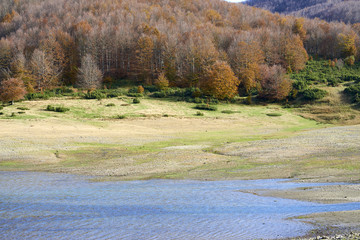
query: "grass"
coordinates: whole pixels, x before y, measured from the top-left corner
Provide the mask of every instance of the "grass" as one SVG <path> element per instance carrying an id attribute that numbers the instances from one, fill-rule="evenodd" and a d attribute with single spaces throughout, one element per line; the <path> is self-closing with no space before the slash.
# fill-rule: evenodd
<path id="1" fill-rule="evenodd" d="M 299 113 L 317 116 L 335 114 L 327 104 L 306 105 L 299 109 L 285 108 L 272 103 L 266 106 L 220 103 L 216 105 L 218 111 L 206 111 L 206 115 L 201 111 L 194 111 L 194 103 L 173 101 L 169 99 L 142 98 L 140 104 L 132 104 L 133 97 L 122 96 L 121 98 L 104 99 L 100 100 L 94 99 L 55 98 L 47 100 L 21 102 L 21 107 L 28 109 L 25 114 L 17 114 L 20 103 L 4 108 L 0 117 L 4 129 L 23 129 L 18 131 L 23 142 L 30 141 L 29 145 L 11 146 L 20 149 L 21 154 L 39 160 L 25 161 L 0 161 L 0 170 L 33 170 L 91 174 L 104 177 L 115 176 L 120 180 L 158 178 L 231 179 L 247 179 L 303 176 L 303 174 L 310 171 L 329 169 L 354 172 L 360 169 L 359 165 L 349 153 L 348 161 L 334 161 L 329 165 L 324 155 L 316 158 L 300 158 L 295 161 L 272 159 L 266 162 L 234 156 L 221 155 L 215 150 L 232 143 L 250 143 L 254 141 L 290 138 L 304 131 L 331 126 L 299 116 Z M 44 111 L 47 105 L 64 107 L 70 109 L 66 114 Z M 324 101 L 330 101 L 333 107 L 339 103 L 339 94 L 329 94 Z M 4 143 L 11 140 L 17 132 L 13 132 L 3 138 Z M 39 161 L 45 157 L 51 161 Z M 9 117 L 12 112 L 16 113 L 14 117 Z M 352 112 L 357 120 L 358 113 Z M 59 147 L 59 143 L 64 142 L 64 146 Z M 52 137 L 57 136 L 56 140 Z"/>

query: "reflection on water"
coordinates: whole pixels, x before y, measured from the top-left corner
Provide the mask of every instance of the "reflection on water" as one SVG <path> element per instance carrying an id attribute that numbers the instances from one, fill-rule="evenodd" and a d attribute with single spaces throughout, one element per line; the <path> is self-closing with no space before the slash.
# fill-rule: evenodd
<path id="1" fill-rule="evenodd" d="M 234 181 L 217 181 L 211 182 L 159 180 L 123 182 L 107 182 L 99 183 L 89 182 L 87 177 L 59 174 L 11 172 L 0 172 L 0 239 L 7 239 L 242 239 L 292 237 L 301 235 L 310 230 L 312 226 L 296 221 L 289 221 L 284 219 L 293 216 L 317 212 L 360 209 L 359 203 L 328 205 L 265 197 L 238 192 L 242 189 L 282 189 L 316 185 L 285 182 L 278 180 Z"/>

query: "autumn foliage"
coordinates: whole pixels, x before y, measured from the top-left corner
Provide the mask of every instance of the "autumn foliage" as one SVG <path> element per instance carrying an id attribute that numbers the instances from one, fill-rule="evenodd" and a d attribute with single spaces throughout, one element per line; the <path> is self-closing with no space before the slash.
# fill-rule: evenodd
<path id="1" fill-rule="evenodd" d="M 3 80 L 0 84 L 0 100 L 3 102 L 11 102 L 23 99 L 26 93 L 25 87 L 23 82 L 19 79 L 15 78 L 8 78 L 10 79 Z"/>
<path id="2" fill-rule="evenodd" d="M 233 72 L 230 66 L 225 62 L 221 61 L 217 61 L 211 66 L 206 70 L 204 78 L 202 82 L 201 86 L 204 92 L 219 99 L 232 99 L 237 93 L 238 86 L 240 82 Z"/>
<path id="3" fill-rule="evenodd" d="M 285 70 L 280 66 L 276 65 L 270 67 L 266 65 L 262 65 L 260 70 L 261 74 L 260 80 L 261 86 L 260 90 L 259 95 L 263 98 L 271 100 L 282 100 L 286 98 L 289 94 L 292 89 L 292 83 L 288 76 L 285 74 Z"/>
<path id="4" fill-rule="evenodd" d="M 41 91 L 64 85 L 73 85 L 85 88 L 96 88 L 113 85 L 120 79 L 127 79 L 138 85 L 154 85 L 158 79 L 166 77 L 169 87 L 201 87 L 205 91 L 221 99 L 228 98 L 239 92 L 247 94 L 260 87 L 262 79 L 261 71 L 263 64 L 271 68 L 276 64 L 289 72 L 297 72 L 304 68 L 310 54 L 328 59 L 347 59 L 345 63 L 354 64 L 359 58 L 360 36 L 360 28 L 356 23 L 352 26 L 340 22 L 328 23 L 317 19 L 313 20 L 278 15 L 241 4 L 235 4 L 220 0 L 120 0 L 90 0 L 86 1 L 64 0 L 53 1 L 39 0 L 22 0 L 15 4 L 13 0 L 4 0 L 0 6 L 0 69 L 0 80 L 12 77 L 21 79 L 29 91 Z M 226 72 L 228 81 L 216 74 L 217 71 Z M 112 85 L 103 81 L 102 76 L 113 78 Z M 231 77 L 233 72 L 238 81 Z M 216 81 L 216 87 L 210 87 Z M 220 89 L 229 89 L 228 93 Z"/>

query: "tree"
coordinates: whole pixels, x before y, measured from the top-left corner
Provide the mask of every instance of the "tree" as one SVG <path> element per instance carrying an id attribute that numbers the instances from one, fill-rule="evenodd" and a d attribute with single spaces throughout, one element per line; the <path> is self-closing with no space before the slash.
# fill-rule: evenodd
<path id="1" fill-rule="evenodd" d="M 160 89 L 161 90 L 166 90 L 169 86 L 169 82 L 167 78 L 166 77 L 164 72 L 163 71 L 155 81 L 154 83 L 156 87 Z"/>
<path id="2" fill-rule="evenodd" d="M 257 86 L 257 79 L 259 75 L 259 67 L 264 61 L 264 53 L 261 49 L 259 43 L 254 41 L 248 43 L 241 41 L 234 46 L 233 46 L 231 50 L 230 55 L 232 66 L 247 94 L 249 94 L 251 90 Z"/>
<path id="3" fill-rule="evenodd" d="M 46 54 L 45 51 L 39 49 L 35 49 L 32 55 L 31 60 L 30 66 L 31 66 L 32 73 L 35 79 L 36 85 L 37 90 L 41 91 L 48 88 L 58 85 L 59 74 L 53 64 L 54 63 L 49 55 Z"/>
<path id="4" fill-rule="evenodd" d="M 34 76 L 28 68 L 27 69 L 26 59 L 23 53 L 19 51 L 15 56 L 11 64 L 11 72 L 13 77 L 22 80 L 26 88 L 27 93 L 28 92 L 35 92 L 34 88 L 36 84 L 36 80 Z"/>
<path id="5" fill-rule="evenodd" d="M 286 66 L 289 70 L 288 69 L 289 72 L 294 71 L 296 72 L 305 68 L 306 63 L 308 59 L 308 55 L 306 51 L 303 46 L 303 43 L 299 36 L 294 36 L 286 40 L 285 51 L 285 58 Z"/>
<path id="6" fill-rule="evenodd" d="M 296 19 L 293 26 L 293 31 L 294 33 L 299 35 L 302 41 L 304 41 L 306 37 L 307 32 L 306 31 L 304 28 L 304 19 L 302 18 L 298 19 Z"/>
<path id="7" fill-rule="evenodd" d="M 151 38 L 147 36 L 144 36 L 139 39 L 137 43 L 136 57 L 137 63 L 137 76 L 139 79 L 141 81 L 149 83 L 151 80 L 153 71 L 152 67 L 152 63 L 153 53 L 154 44 Z"/>
<path id="8" fill-rule="evenodd" d="M 338 38 L 340 50 L 343 57 L 357 56 L 357 52 L 356 41 L 358 40 L 358 36 L 353 32 L 346 34 L 340 33 Z"/>
<path id="9" fill-rule="evenodd" d="M 0 84 L 0 100 L 4 102 L 11 102 L 12 105 L 13 103 L 13 102 L 18 100 L 23 99 L 26 93 L 25 87 L 23 81 L 17 78 L 8 78 L 10 79 L 3 80 Z"/>
<path id="10" fill-rule="evenodd" d="M 282 100 L 286 98 L 289 94 L 292 88 L 292 83 L 288 76 L 285 74 L 285 70 L 281 66 L 277 65 L 270 67 L 266 65 L 262 65 L 260 68 L 261 77 L 260 78 L 261 89 L 259 93 L 260 97 L 271 100 Z"/>
<path id="11" fill-rule="evenodd" d="M 201 82 L 201 89 L 207 94 L 213 96 L 218 99 L 232 99 L 237 93 L 237 89 L 240 82 L 233 72 L 230 66 L 226 62 L 222 61 L 217 61 L 211 66 L 206 69 L 204 77 Z"/>
<path id="12" fill-rule="evenodd" d="M 96 89 L 100 87 L 102 83 L 102 74 L 96 63 L 94 59 L 90 54 L 86 54 L 81 60 L 81 66 L 79 69 L 78 80 L 77 85 L 78 87 L 90 90 Z"/>

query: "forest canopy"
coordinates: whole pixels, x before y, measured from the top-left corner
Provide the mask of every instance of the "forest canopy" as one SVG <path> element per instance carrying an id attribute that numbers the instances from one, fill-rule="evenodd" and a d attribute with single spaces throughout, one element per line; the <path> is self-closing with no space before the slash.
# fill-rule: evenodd
<path id="1" fill-rule="evenodd" d="M 29 92 L 38 91 L 64 85 L 97 87 L 106 82 L 111 84 L 112 79 L 129 79 L 137 84 L 154 85 L 160 75 L 168 81 L 169 86 L 202 88 L 210 95 L 216 96 L 221 99 L 234 96 L 234 90 L 249 94 L 252 89 L 257 89 L 264 96 L 276 99 L 283 98 L 289 88 L 288 80 L 280 80 L 274 76 L 283 76 L 285 72 L 292 73 L 303 69 L 310 55 L 331 59 L 344 58 L 359 59 L 359 44 L 360 24 L 348 25 L 341 23 L 329 23 L 324 21 L 282 16 L 241 4 L 230 3 L 220 0 L 37 0 L 3 0 L 0 9 L 0 79 L 15 78 L 21 79 Z M 219 95 L 223 89 L 228 89 L 228 94 Z M 219 76 L 229 76 L 230 83 Z M 92 72 L 97 76 L 84 77 Z M 279 93 L 273 93 L 274 89 L 279 89 Z"/>

